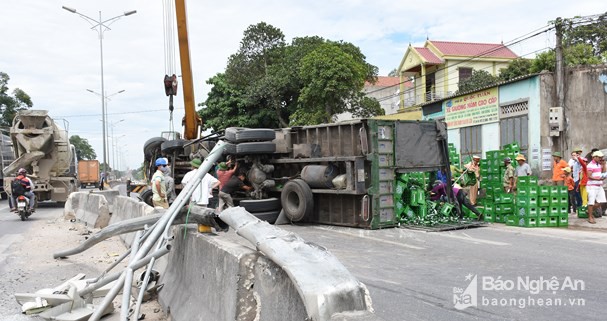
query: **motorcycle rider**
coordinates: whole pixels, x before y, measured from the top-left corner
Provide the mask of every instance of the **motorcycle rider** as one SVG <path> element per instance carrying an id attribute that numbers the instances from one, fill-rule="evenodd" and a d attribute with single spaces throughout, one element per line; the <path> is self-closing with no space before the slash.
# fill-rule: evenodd
<path id="1" fill-rule="evenodd" d="M 29 199 L 29 206 L 32 213 L 35 212 L 35 195 L 33 191 L 34 186 L 34 182 L 27 176 L 27 169 L 21 168 L 17 171 L 17 175 L 14 180 L 15 181 L 19 182 L 26 192 L 21 193 Z M 16 206 L 17 200 L 18 195 L 14 191 L 10 197 L 10 201 L 11 212 L 16 212 L 17 210 Z"/>

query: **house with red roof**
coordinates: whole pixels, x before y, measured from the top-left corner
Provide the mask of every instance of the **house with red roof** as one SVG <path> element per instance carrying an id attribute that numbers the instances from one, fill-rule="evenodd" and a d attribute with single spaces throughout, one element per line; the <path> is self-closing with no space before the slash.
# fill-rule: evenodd
<path id="1" fill-rule="evenodd" d="M 476 43 L 427 40 L 423 47 L 417 47 L 409 46 L 399 66 L 398 71 L 401 84 L 411 79 L 413 86 L 409 89 L 400 87 L 400 106 L 404 107 L 415 106 L 452 95 L 457 91 L 459 81 L 470 77 L 473 70 L 484 70 L 495 76 L 499 75 L 500 68 L 506 68 L 510 61 L 519 57 L 503 44 Z"/>

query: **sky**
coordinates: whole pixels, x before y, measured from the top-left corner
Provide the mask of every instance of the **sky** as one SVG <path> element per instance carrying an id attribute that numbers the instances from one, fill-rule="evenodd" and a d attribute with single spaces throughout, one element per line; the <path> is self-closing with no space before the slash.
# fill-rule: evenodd
<path id="1" fill-rule="evenodd" d="M 63 10 L 63 5 L 92 18 L 106 20 L 132 10 L 138 13 L 117 19 L 103 35 L 104 88 L 108 97 L 107 120 L 110 125 L 108 144 L 114 146 L 107 154 L 108 163 L 120 169 L 137 168 L 143 160 L 143 143 L 172 127 L 182 132 L 181 120 L 184 114 L 181 91 L 176 98 L 173 123 L 169 119 L 168 102 L 162 82 L 166 71 L 163 20 L 166 0 L 0 0 L 0 70 L 10 76 L 9 89 L 20 88 L 31 96 L 35 109 L 45 109 L 60 125 L 67 124 L 70 135 L 78 135 L 87 139 L 102 161 L 103 157 L 102 139 L 100 42 L 98 34 L 89 23 L 76 14 Z M 228 57 L 237 51 L 244 31 L 248 26 L 263 21 L 282 30 L 288 43 L 293 37 L 320 36 L 334 41 L 343 40 L 359 47 L 370 63 L 379 67 L 379 75 L 385 75 L 398 66 L 409 44 L 422 47 L 426 39 L 448 41 L 499 43 L 507 44 L 542 27 L 555 18 L 592 15 L 607 12 L 607 3 L 603 0 L 541 0 L 535 1 L 511 0 L 475 2 L 448 0 L 426 1 L 296 0 L 263 0 L 199 1 L 186 0 L 190 50 L 196 103 L 204 102 L 210 89 L 207 80 L 225 69 Z M 518 55 L 533 58 L 535 52 L 554 46 L 554 32 L 547 32 L 509 47 Z"/>

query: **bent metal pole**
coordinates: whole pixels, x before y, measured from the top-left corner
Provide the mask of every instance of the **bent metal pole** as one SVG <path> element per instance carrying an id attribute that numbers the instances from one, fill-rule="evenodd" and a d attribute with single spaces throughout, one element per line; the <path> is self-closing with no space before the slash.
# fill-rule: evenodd
<path id="1" fill-rule="evenodd" d="M 131 253 L 135 256 L 132 261 L 135 262 L 140 260 L 149 252 L 152 247 L 158 240 L 167 226 L 170 226 L 182 207 L 187 204 L 197 184 L 191 183 L 185 186 L 174 202 L 167 211 L 159 220 L 148 237 L 136 253 Z M 194 182 L 199 182 L 211 168 L 213 164 L 220 159 L 227 144 L 223 141 L 219 141 L 201 165 L 192 180 Z M 99 321 L 104 311 L 111 303 L 123 286 L 126 276 L 126 269 L 122 273 L 112 289 L 108 293 L 99 306 L 95 310 L 88 321 Z"/>

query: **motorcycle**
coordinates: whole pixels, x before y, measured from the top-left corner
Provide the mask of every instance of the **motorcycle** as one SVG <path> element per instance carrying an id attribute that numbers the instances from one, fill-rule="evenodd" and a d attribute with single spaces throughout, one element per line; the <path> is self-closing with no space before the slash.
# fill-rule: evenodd
<path id="1" fill-rule="evenodd" d="M 25 221 L 32 214 L 32 210 L 30 208 L 29 203 L 29 199 L 23 195 L 19 195 L 16 200 L 17 204 L 17 213 L 20 217 L 22 221 Z"/>

